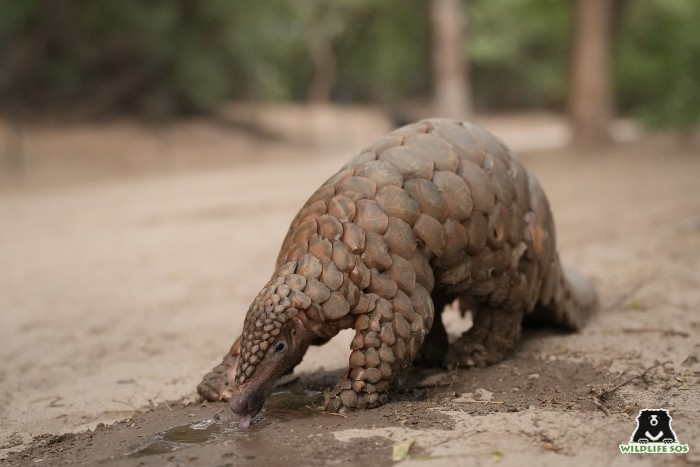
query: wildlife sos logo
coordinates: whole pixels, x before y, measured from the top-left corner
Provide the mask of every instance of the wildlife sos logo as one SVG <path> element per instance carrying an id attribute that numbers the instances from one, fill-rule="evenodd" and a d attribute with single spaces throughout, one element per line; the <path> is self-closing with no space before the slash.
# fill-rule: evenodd
<path id="1" fill-rule="evenodd" d="M 671 425 L 672 419 L 667 409 L 642 409 L 636 419 L 637 426 L 630 439 L 629 443 L 624 445 L 619 445 L 621 453 L 626 454 L 656 453 L 661 454 L 687 453 L 689 449 L 687 444 L 680 444 L 676 435 Z"/>

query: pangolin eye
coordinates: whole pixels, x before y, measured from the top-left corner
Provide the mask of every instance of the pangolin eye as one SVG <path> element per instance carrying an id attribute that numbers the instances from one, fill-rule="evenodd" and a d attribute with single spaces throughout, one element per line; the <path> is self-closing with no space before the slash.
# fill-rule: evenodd
<path id="1" fill-rule="evenodd" d="M 281 341 L 277 343 L 274 349 L 275 353 L 279 353 L 284 351 L 286 349 L 286 345 L 285 342 Z"/>

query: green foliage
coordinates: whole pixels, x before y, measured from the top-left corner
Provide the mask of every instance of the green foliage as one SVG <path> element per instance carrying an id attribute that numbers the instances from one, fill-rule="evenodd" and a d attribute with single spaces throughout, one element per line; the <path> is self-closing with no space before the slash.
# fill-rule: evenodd
<path id="1" fill-rule="evenodd" d="M 378 102 L 389 106 L 405 100 L 424 99 L 431 95 L 431 37 L 428 0 L 0 0 L 0 99 L 21 108 L 40 110 L 86 109 L 88 115 L 121 112 L 143 113 L 154 116 L 210 111 L 225 99 L 268 100 L 306 100 L 314 73 L 313 42 L 320 40 L 330 47 L 335 75 L 331 98 L 343 102 Z M 469 54 L 474 102 L 481 111 L 532 108 L 563 108 L 567 95 L 571 19 L 570 2 L 559 0 L 467 0 L 468 38 L 465 53 Z M 624 7 L 616 32 L 615 69 L 616 95 L 620 111 L 659 126 L 688 127 L 700 120 L 700 40 L 696 30 L 700 17 L 700 0 L 615 0 Z"/>
<path id="2" fill-rule="evenodd" d="M 262 97 L 268 97 L 284 78 L 271 82 L 263 72 L 272 63 L 280 64 L 300 54 L 298 42 L 282 40 L 278 37 L 291 7 L 287 1 L 241 2 L 218 0 L 141 1 L 137 0 L 0 0 L 0 68 L 6 72 L 0 76 L 0 95 L 20 99 L 25 106 L 43 107 L 47 105 L 61 108 L 72 103 L 99 113 L 123 110 L 158 114 L 210 110 L 224 98 L 255 95 L 255 88 L 263 89 Z"/>
<path id="3" fill-rule="evenodd" d="M 566 97 L 570 20 L 569 3 L 561 0 L 469 0 L 469 46 L 475 105 L 481 109 L 499 109 L 561 107 Z"/>
<path id="4" fill-rule="evenodd" d="M 389 104 L 408 98 L 427 95 L 430 91 L 430 33 L 426 1 L 420 0 L 385 0 L 381 2 L 368 2 L 363 8 L 355 9 L 353 21 L 349 23 L 343 35 L 337 42 L 339 61 L 339 79 L 336 95 L 339 99 L 361 101 L 369 100 Z"/>
<path id="5" fill-rule="evenodd" d="M 700 122 L 700 36 L 697 31 L 700 20 L 700 2 L 693 0 L 647 0 L 628 3 L 618 40 L 616 55 L 616 85 L 620 110 L 638 117 L 655 127 L 690 128 Z"/>

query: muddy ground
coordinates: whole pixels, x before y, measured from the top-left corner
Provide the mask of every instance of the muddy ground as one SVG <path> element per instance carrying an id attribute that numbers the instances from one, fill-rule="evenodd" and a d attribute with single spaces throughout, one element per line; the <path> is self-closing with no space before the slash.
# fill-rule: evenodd
<path id="1" fill-rule="evenodd" d="M 685 465 L 700 464 L 700 152 L 668 138 L 648 137 L 584 157 L 556 147 L 561 140 L 561 123 L 541 119 L 486 121 L 486 125 L 517 149 L 528 149 L 520 157 L 538 175 L 551 201 L 562 259 L 592 277 L 601 294 L 602 309 L 581 333 L 567 334 L 551 329 L 529 329 L 511 359 L 489 368 L 445 372 L 438 369 L 409 372 L 383 408 L 339 416 L 317 410 L 347 360 L 348 333 L 310 352 L 291 384 L 280 386 L 250 430 L 242 433 L 225 404 L 200 404 L 193 395 L 199 377 L 215 365 L 240 330 L 246 307 L 269 275 L 280 241 L 292 215 L 316 186 L 388 125 L 371 113 L 337 117 L 336 125 L 361 121 L 343 144 L 335 126 L 332 145 L 319 136 L 313 145 L 302 144 L 310 136 L 266 140 L 229 128 L 184 123 L 166 133 L 165 144 L 177 148 L 162 152 L 163 132 L 154 135 L 130 124 L 76 129 L 23 129 L 25 165 L 22 177 L 6 176 L 0 194 L 0 419 L 0 461 L 12 465 L 100 464 L 115 465 L 390 465 L 393 445 L 415 440 L 403 464 L 548 465 Z M 677 437 L 691 448 L 687 455 L 621 455 L 618 446 L 629 441 L 640 408 L 668 408 Z M 593 396 L 658 363 L 666 362 L 610 394 L 603 402 L 609 416 L 594 403 Z M 455 334 L 467 326 L 452 313 L 447 327 Z M 128 164 L 116 160 L 122 144 L 129 146 Z M 52 160 L 49 152 L 62 153 L 73 165 Z M 171 161 L 166 174 L 159 167 L 159 156 Z"/>

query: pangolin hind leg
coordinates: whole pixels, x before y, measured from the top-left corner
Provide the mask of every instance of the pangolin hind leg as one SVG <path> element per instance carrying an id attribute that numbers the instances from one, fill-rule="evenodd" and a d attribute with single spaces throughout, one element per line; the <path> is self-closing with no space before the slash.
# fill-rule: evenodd
<path id="1" fill-rule="evenodd" d="M 197 387 L 197 392 L 204 400 L 211 401 L 228 401 L 232 395 L 232 389 L 235 384 L 235 378 L 236 370 L 240 353 L 240 344 L 241 338 L 239 337 L 233 344 L 230 350 L 224 357 L 222 363 L 216 366 L 212 371 L 205 375 L 200 383 Z"/>
<path id="2" fill-rule="evenodd" d="M 434 304 L 435 316 L 430 330 L 426 336 L 420 351 L 414 362 L 415 365 L 427 367 L 437 367 L 442 366 L 449 347 L 448 336 L 442 320 L 442 314 L 445 308 L 452 301 L 440 294 L 433 294 L 432 299 Z"/>
<path id="3" fill-rule="evenodd" d="M 450 347 L 444 361 L 445 365 L 449 368 L 479 367 L 494 364 L 503 360 L 515 346 L 521 334 L 522 320 L 524 311 L 522 306 L 505 306 L 497 308 L 484 307 L 473 310 L 473 326 L 460 336 Z"/>

